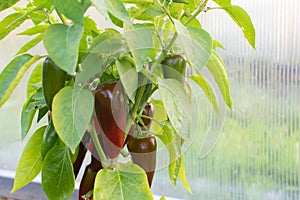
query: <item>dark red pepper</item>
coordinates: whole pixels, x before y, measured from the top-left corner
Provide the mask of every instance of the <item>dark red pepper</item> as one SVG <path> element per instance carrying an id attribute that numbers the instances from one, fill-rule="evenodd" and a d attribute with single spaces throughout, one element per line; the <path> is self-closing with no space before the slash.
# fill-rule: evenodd
<path id="1" fill-rule="evenodd" d="M 109 158 L 116 158 L 120 152 L 123 147 L 124 141 L 124 133 L 126 125 L 126 115 L 127 117 L 126 108 L 126 100 L 124 90 L 120 84 L 112 83 L 107 83 L 100 86 L 95 90 L 95 109 L 100 128 L 103 131 L 100 131 L 100 138 L 102 139 L 101 143 L 104 151 Z"/>
<path id="2" fill-rule="evenodd" d="M 85 198 L 85 195 L 89 192 L 94 189 L 94 184 L 96 176 L 99 170 L 103 169 L 103 168 L 100 161 L 93 156 L 91 156 L 91 162 L 90 164 L 86 166 L 84 174 L 80 183 L 79 192 L 79 200 L 84 200 L 93 199 L 91 198 Z"/>
<path id="3" fill-rule="evenodd" d="M 157 145 L 155 137 L 152 135 L 147 136 L 149 137 L 143 138 L 134 138 L 132 137 L 129 141 L 127 145 L 128 151 L 130 152 L 133 163 L 137 164 L 138 165 L 144 169 L 147 175 L 149 187 L 151 187 L 156 165 L 156 153 Z"/>
<path id="4" fill-rule="evenodd" d="M 81 167 L 86 154 L 87 150 L 83 143 L 81 142 L 79 145 L 79 149 L 77 157 L 74 163 L 73 164 L 73 169 L 75 178 L 76 178 L 79 172 Z"/>

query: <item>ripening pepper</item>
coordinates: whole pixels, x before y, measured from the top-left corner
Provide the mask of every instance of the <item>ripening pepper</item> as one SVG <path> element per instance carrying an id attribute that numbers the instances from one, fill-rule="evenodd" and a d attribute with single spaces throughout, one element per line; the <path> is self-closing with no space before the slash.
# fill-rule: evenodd
<path id="1" fill-rule="evenodd" d="M 149 186 L 151 187 L 154 174 L 156 165 L 156 151 L 157 147 L 156 138 L 152 135 L 147 135 L 147 136 L 143 138 L 139 138 L 134 136 L 131 136 L 128 140 L 127 147 L 130 154 L 133 162 L 143 168 L 147 175 L 148 181 Z M 150 119 L 153 118 L 154 114 L 154 108 L 152 104 L 151 103 L 147 103 L 143 110 L 142 115 L 149 117 L 151 117 L 149 118 L 144 118 L 146 117 L 141 117 L 143 121 L 144 125 L 140 123 L 137 124 L 143 129 L 141 130 L 146 131 L 150 129 L 152 120 Z"/>
<path id="2" fill-rule="evenodd" d="M 186 61 L 182 56 L 178 55 L 169 55 L 161 62 L 162 66 L 164 78 L 170 78 L 175 79 L 182 83 L 186 82 L 185 81 L 186 62 Z"/>
<path id="3" fill-rule="evenodd" d="M 154 174 L 156 165 L 156 153 L 157 147 L 156 138 L 152 135 L 148 135 L 147 137 L 143 138 L 136 138 L 132 137 L 129 141 L 127 145 L 128 150 L 130 153 L 133 163 L 137 164 L 138 165 L 144 169 L 147 175 L 149 187 L 151 187 Z"/>
<path id="4" fill-rule="evenodd" d="M 86 166 L 83 176 L 80 183 L 79 192 L 79 200 L 85 200 L 92 199 L 92 197 L 90 198 L 85 198 L 85 195 L 92 190 L 93 190 L 94 186 L 95 179 L 98 172 L 100 170 L 103 168 L 100 161 L 93 156 L 91 156 L 91 162 L 90 164 Z"/>
<path id="5" fill-rule="evenodd" d="M 101 140 L 100 141 L 104 151 L 107 156 L 112 159 L 117 157 L 123 147 L 124 141 L 124 135 L 126 124 L 126 115 L 127 117 L 126 108 L 126 100 L 124 91 L 121 85 L 114 82 L 115 83 L 107 83 L 103 85 L 97 87 L 94 94 L 95 96 L 95 108 L 96 114 L 100 127 L 101 132 L 99 132 Z"/>

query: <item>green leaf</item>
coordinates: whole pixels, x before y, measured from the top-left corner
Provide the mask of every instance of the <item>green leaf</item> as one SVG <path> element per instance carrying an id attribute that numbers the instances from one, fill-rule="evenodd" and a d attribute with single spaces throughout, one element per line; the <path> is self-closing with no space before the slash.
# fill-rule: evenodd
<path id="1" fill-rule="evenodd" d="M 210 81 L 206 80 L 204 76 L 201 75 L 203 74 L 198 74 L 197 76 L 193 75 L 190 78 L 200 86 L 204 92 L 210 102 L 214 108 L 217 113 L 219 114 L 220 110 L 219 109 L 217 100 L 214 89 L 213 88 L 209 82 Z"/>
<path id="2" fill-rule="evenodd" d="M 63 14 L 68 18 L 72 20 L 77 23 L 83 23 L 83 16 L 85 12 L 91 4 L 90 0 L 80 0 L 82 1 L 74 0 L 64 0 L 62 4 L 61 0 L 50 0 L 53 4 L 57 10 L 58 12 Z"/>
<path id="3" fill-rule="evenodd" d="M 30 129 L 34 117 L 36 112 L 36 109 L 30 109 L 30 102 L 31 104 L 33 100 L 32 99 L 34 95 L 33 95 L 27 99 L 23 105 L 21 115 L 21 138 L 24 139 Z"/>
<path id="4" fill-rule="evenodd" d="M 151 104 L 152 102 L 155 111 L 154 113 L 154 117 L 152 117 L 156 120 L 152 120 L 151 129 L 155 134 L 156 135 L 161 134 L 161 133 L 163 130 L 162 124 L 166 121 L 167 121 L 168 117 L 165 109 L 163 104 L 161 100 L 155 100 L 151 99 Z M 160 122 L 160 124 L 156 123 L 159 122 Z"/>
<path id="5" fill-rule="evenodd" d="M 244 9 L 238 6 L 228 6 L 223 8 L 231 17 L 234 21 L 241 29 L 243 32 L 244 36 L 252 47 L 253 49 L 257 48 L 255 46 L 256 43 L 255 40 L 256 36 L 255 29 L 250 17 Z"/>
<path id="6" fill-rule="evenodd" d="M 179 171 L 178 176 L 183 185 L 190 194 L 192 194 L 192 191 L 188 182 L 186 178 L 185 165 L 185 159 L 183 155 L 180 157 L 181 161 L 180 167 Z"/>
<path id="7" fill-rule="evenodd" d="M 42 186 L 49 200 L 57 200 L 68 199 L 73 194 L 75 185 L 75 177 L 74 177 L 72 164 L 69 149 L 65 146 L 59 145 L 52 148 L 47 154 L 44 160 L 42 167 Z"/>
<path id="8" fill-rule="evenodd" d="M 41 152 L 41 146 L 43 138 L 43 136 L 46 126 L 42 126 L 44 127 L 39 128 L 32 136 L 27 143 L 23 151 L 16 170 L 16 174 L 15 176 L 13 188 L 12 188 L 11 192 L 14 192 L 26 185 L 34 179 L 38 174 L 41 170 L 42 165 Z"/>
<path id="9" fill-rule="evenodd" d="M 17 34 L 20 35 L 26 35 L 30 36 L 41 33 L 44 33 L 45 31 L 49 26 L 48 24 L 44 24 L 42 25 L 37 25 L 26 30 L 20 33 Z"/>
<path id="10" fill-rule="evenodd" d="M 182 84 L 178 81 L 174 79 L 160 79 L 158 80 L 159 84 L 159 92 L 163 103 L 169 118 L 173 126 L 177 133 L 184 137 L 189 137 L 190 131 L 190 124 L 191 120 L 190 115 L 190 107 L 187 95 L 185 90 Z"/>
<path id="11" fill-rule="evenodd" d="M 221 43 L 216 40 L 213 40 L 212 47 L 212 49 L 217 50 L 217 48 L 225 49 L 225 48 Z"/>
<path id="12" fill-rule="evenodd" d="M 186 4 L 184 5 L 184 9 L 187 15 L 190 16 L 199 6 L 202 1 L 200 0 L 187 0 L 188 4 Z"/>
<path id="13" fill-rule="evenodd" d="M 78 57 L 80 39 L 81 39 L 83 32 L 83 26 L 78 24 L 71 26 L 60 24 L 53 24 L 48 27 L 45 33 L 44 38 L 44 45 L 50 56 L 53 61 L 62 69 L 71 75 L 75 75 Z"/>
<path id="14" fill-rule="evenodd" d="M 19 13 L 13 13 L 5 17 L 0 23 L 0 40 L 1 40 L 5 37 L 12 31 L 16 28 L 20 26 L 28 17 L 27 18 L 27 14 L 23 14 L 18 12 Z"/>
<path id="15" fill-rule="evenodd" d="M 102 74 L 106 68 L 108 66 L 122 53 L 126 51 L 126 50 L 123 38 L 120 33 L 112 29 L 108 29 L 94 40 L 93 43 L 88 52 L 83 59 L 82 64 L 82 71 L 76 75 L 76 84 L 83 84 L 87 81 L 91 81 L 95 78 L 99 78 Z"/>
<path id="16" fill-rule="evenodd" d="M 34 11 L 29 13 L 28 16 L 30 20 L 35 24 L 33 25 L 37 25 L 43 23 L 49 23 L 49 19 L 48 16 L 50 15 L 43 10 L 36 10 Z M 46 5 L 42 5 L 44 6 L 45 9 L 46 7 Z M 52 5 L 51 2 L 50 4 Z M 50 7 L 49 10 L 51 9 Z"/>
<path id="17" fill-rule="evenodd" d="M 23 105 L 23 106 L 21 114 L 21 133 L 22 139 L 24 139 L 30 129 L 35 114 L 38 109 L 43 107 L 47 105 L 46 104 L 43 95 L 42 88 L 40 88 L 35 92 L 27 99 Z"/>
<path id="18" fill-rule="evenodd" d="M 181 158 L 180 160 L 181 154 L 181 138 L 171 129 L 170 129 L 167 125 L 163 127 L 163 130 L 162 134 L 156 136 L 164 143 L 164 144 L 168 150 L 170 159 L 169 160 L 169 177 L 173 184 L 176 186 L 178 174 L 179 174 L 181 163 Z"/>
<path id="19" fill-rule="evenodd" d="M 203 67 L 207 62 L 210 56 L 212 47 L 212 40 L 209 34 L 204 30 L 199 28 L 193 27 L 187 27 L 183 26 L 180 22 L 176 20 L 175 22 L 175 26 L 180 39 L 183 45 L 183 48 L 185 52 L 185 54 L 188 60 L 192 65 L 193 69 L 198 73 L 200 73 L 200 72 Z"/>
<path id="20" fill-rule="evenodd" d="M 130 20 L 130 16 L 123 4 L 120 0 L 92 0 L 98 10 L 107 18 L 109 18 L 108 12 L 115 16 L 117 18 L 129 25 L 131 24 Z"/>
<path id="21" fill-rule="evenodd" d="M 117 69 L 119 73 L 121 81 L 126 93 L 130 100 L 134 103 L 135 101 L 136 90 L 138 89 L 138 74 L 135 68 L 129 61 L 123 60 L 116 60 L 116 63 Z"/>
<path id="22" fill-rule="evenodd" d="M 159 16 L 164 14 L 164 12 L 160 9 L 153 5 L 149 4 L 143 4 L 139 5 L 138 3 L 137 7 L 130 7 L 128 10 L 132 18 L 139 20 L 148 20 L 153 21 L 154 19 L 154 17 Z"/>
<path id="23" fill-rule="evenodd" d="M 65 87 L 58 92 L 55 96 L 53 100 L 52 109 L 52 117 L 54 126 L 57 133 L 62 141 L 71 149 L 72 153 L 74 153 L 83 136 L 90 121 L 94 107 L 94 98 L 92 93 L 88 90 L 80 88 Z"/>
<path id="24" fill-rule="evenodd" d="M 1 0 L 0 3 L 0 11 L 4 10 L 11 7 L 12 6 L 18 2 L 20 0 Z"/>
<path id="25" fill-rule="evenodd" d="M 95 180 L 94 193 L 94 199 L 101 200 L 116 200 L 133 199 L 131 198 L 142 200 L 153 200 L 153 197 L 147 181 L 147 177 L 143 169 L 138 166 L 134 164 L 127 164 L 116 170 L 104 169 L 100 170 L 97 175 Z"/>
<path id="26" fill-rule="evenodd" d="M 10 96 L 26 72 L 31 66 L 33 64 L 42 57 L 38 56 L 33 56 L 33 57 L 29 54 L 24 54 L 16 57 L 9 63 L 1 73 L 0 76 L 0 107 L 3 105 Z"/>
<path id="27" fill-rule="evenodd" d="M 137 70 L 138 72 L 142 69 L 144 64 L 146 61 L 152 47 L 153 42 L 152 35 L 151 31 L 143 25 L 139 24 L 140 25 L 135 25 L 134 27 L 124 26 L 125 36 L 127 43 L 135 61 Z"/>
<path id="28" fill-rule="evenodd" d="M 16 55 L 21 54 L 26 52 L 37 45 L 39 43 L 43 40 L 43 34 L 39 34 L 39 35 L 28 42 L 23 46 L 22 46 L 16 54 Z"/>
<path id="29" fill-rule="evenodd" d="M 42 63 L 39 63 L 32 71 L 27 83 L 27 98 L 31 96 L 31 95 L 37 91 L 35 85 L 42 82 Z"/>
<path id="30" fill-rule="evenodd" d="M 232 5 L 231 4 L 231 0 L 213 0 L 214 2 L 223 7 L 228 6 Z"/>
<path id="31" fill-rule="evenodd" d="M 225 65 L 220 57 L 214 52 L 211 55 L 209 62 L 206 65 L 206 66 L 214 78 L 217 84 L 225 102 L 230 109 L 232 109 L 232 102 L 230 94 L 229 78 L 228 75 Z"/>

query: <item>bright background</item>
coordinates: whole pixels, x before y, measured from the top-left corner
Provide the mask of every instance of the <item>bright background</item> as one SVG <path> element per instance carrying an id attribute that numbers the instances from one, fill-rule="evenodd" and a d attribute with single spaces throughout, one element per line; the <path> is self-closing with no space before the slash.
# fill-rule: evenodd
<path id="1" fill-rule="evenodd" d="M 243 37 L 242 33 L 222 10 L 215 10 L 202 14 L 200 18 L 204 28 L 210 32 L 214 38 L 218 40 L 225 46 L 226 50 L 219 51 L 227 66 L 231 82 L 231 92 L 233 100 L 233 111 L 226 110 L 224 126 L 222 116 L 216 117 L 203 94 L 200 101 L 203 106 L 201 113 L 203 117 L 202 126 L 196 131 L 198 135 L 186 152 L 186 166 L 187 176 L 193 191 L 193 196 L 189 195 L 179 182 L 175 190 L 168 178 L 166 169 L 160 169 L 156 174 L 153 185 L 153 191 L 157 194 L 164 194 L 168 196 L 186 199 L 241 200 L 251 199 L 264 200 L 293 200 L 300 199 L 300 97 L 300 17 L 299 13 L 300 4 L 299 0 L 278 0 L 268 1 L 232 0 L 232 3 L 242 6 L 250 15 L 256 28 L 257 38 L 257 51 L 252 50 Z M 0 110 L 0 169 L 15 170 L 22 149 L 26 143 L 20 141 L 20 113 L 25 97 L 25 91 L 27 78 L 25 77 L 11 98 Z M 22 36 L 14 36 L 14 31 L 11 36 L 0 42 L 0 71 L 8 63 L 21 45 L 29 39 Z M 217 138 L 219 141 L 211 153 L 203 159 L 199 158 L 205 153 Z M 202 148 L 203 139 L 208 132 L 209 136 L 206 142 L 207 146 Z M 41 48 L 37 48 L 33 51 L 42 52 Z M 1 13 L 0 20 L 5 16 Z M 21 28 L 26 28 L 26 23 Z M 31 130 L 35 130 L 36 125 Z"/>

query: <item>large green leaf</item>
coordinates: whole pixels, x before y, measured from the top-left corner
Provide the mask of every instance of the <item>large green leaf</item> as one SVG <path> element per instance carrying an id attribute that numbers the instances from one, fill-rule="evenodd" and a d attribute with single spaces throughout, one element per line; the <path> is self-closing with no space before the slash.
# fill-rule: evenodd
<path id="1" fill-rule="evenodd" d="M 87 81 L 91 81 L 95 78 L 99 78 L 102 74 L 108 65 L 109 65 L 122 53 L 126 51 L 124 40 L 120 33 L 115 30 L 108 29 L 94 40 L 93 43 L 88 52 L 83 59 L 82 64 L 82 68 L 81 72 L 77 74 L 76 79 L 76 84 L 83 84 Z"/>
<path id="2" fill-rule="evenodd" d="M 185 52 L 185 54 L 188 60 L 192 65 L 193 69 L 198 73 L 200 73 L 200 71 L 206 63 L 208 60 L 210 56 L 212 47 L 212 40 L 209 34 L 205 30 L 195 27 L 187 27 L 183 26 L 180 22 L 176 20 L 175 23 L 176 29 L 180 39 L 183 45 L 183 48 Z"/>
<path id="3" fill-rule="evenodd" d="M 11 192 L 14 192 L 21 188 L 27 184 L 37 176 L 40 171 L 42 166 L 41 151 L 41 146 L 43 138 L 43 136 L 46 126 L 42 126 L 44 127 L 39 128 L 32 136 L 26 145 L 24 149 L 18 164 L 16 171 L 13 188 L 12 188 Z"/>
<path id="4" fill-rule="evenodd" d="M 20 0 L 1 0 L 0 3 L 0 11 L 4 10 L 11 7 L 12 6 L 18 2 Z"/>
<path id="5" fill-rule="evenodd" d="M 215 92 L 213 88 L 209 82 L 210 81 L 206 80 L 204 76 L 201 76 L 203 75 L 199 73 L 197 76 L 194 75 L 190 77 L 193 81 L 197 83 L 202 89 L 210 102 L 214 108 L 217 113 L 221 112 L 219 110 L 219 109 L 217 100 Z"/>
<path id="6" fill-rule="evenodd" d="M 71 26 L 60 24 L 53 24 L 48 27 L 45 33 L 44 38 L 44 45 L 50 56 L 53 61 L 62 69 L 71 75 L 75 75 L 78 57 L 79 45 L 83 32 L 83 26 L 78 24 Z"/>
<path id="7" fill-rule="evenodd" d="M 135 61 L 137 70 L 138 72 L 142 69 L 145 62 L 149 54 L 152 47 L 153 42 L 152 35 L 151 31 L 143 25 L 141 23 L 140 25 L 136 25 L 132 27 L 125 25 L 124 27 L 125 35 L 127 43 Z"/>
<path id="8" fill-rule="evenodd" d="M 21 54 L 26 52 L 37 45 L 39 43 L 43 40 L 43 34 L 39 34 L 39 35 L 31 40 L 21 47 L 17 53 L 16 54 L 16 55 Z"/>
<path id="9" fill-rule="evenodd" d="M 10 96 L 26 72 L 31 66 L 33 64 L 38 60 L 40 59 L 40 56 L 33 56 L 33 57 L 29 54 L 24 54 L 16 57 L 9 63 L 1 73 L 0 76 L 0 107 L 3 105 Z"/>
<path id="10" fill-rule="evenodd" d="M 52 109 L 52 117 L 54 126 L 56 131 L 60 138 L 72 151 L 74 153 L 83 136 L 90 121 L 94 107 L 94 98 L 92 93 L 88 90 L 80 88 L 65 87 L 58 92 L 55 96 L 53 100 Z"/>
<path id="11" fill-rule="evenodd" d="M 1 40 L 5 37 L 12 31 L 16 28 L 18 27 L 28 18 L 26 13 L 24 14 L 17 12 L 19 13 L 13 13 L 5 17 L 0 23 L 0 40 Z"/>
<path id="12" fill-rule="evenodd" d="M 59 145 L 52 148 L 47 154 L 44 160 L 42 167 L 42 186 L 49 200 L 57 200 L 68 199 L 73 194 L 75 183 L 75 176 L 74 178 L 72 163 L 69 149 L 65 146 Z"/>
<path id="13" fill-rule="evenodd" d="M 244 36 L 248 41 L 251 46 L 255 49 L 255 40 L 256 36 L 255 29 L 250 17 L 246 11 L 242 8 L 238 6 L 227 6 L 223 8 L 231 17 L 235 22 L 241 29 L 243 32 Z"/>
<path id="14" fill-rule="evenodd" d="M 127 95 L 132 102 L 135 102 L 135 95 L 138 88 L 138 74 L 135 67 L 128 61 L 124 60 L 117 60 L 116 63 L 117 69 L 119 73 L 121 81 Z"/>
<path id="15" fill-rule="evenodd" d="M 72 20 L 77 23 L 82 23 L 83 21 L 83 16 L 85 12 L 91 4 L 90 0 L 80 0 L 82 1 L 74 0 L 64 0 L 62 4 L 61 0 L 50 0 L 53 4 L 57 10 L 58 12 L 63 14 L 68 18 Z"/>
<path id="16" fill-rule="evenodd" d="M 225 102 L 229 108 L 232 108 L 232 102 L 230 94 L 229 78 L 228 75 L 225 65 L 220 57 L 214 52 L 211 55 L 210 59 L 206 66 L 207 67 L 214 78 L 217 84 Z"/>
<path id="17" fill-rule="evenodd" d="M 109 14 L 107 13 L 110 13 L 117 18 L 129 25 L 131 24 L 130 20 L 130 16 L 123 4 L 120 0 L 92 0 L 98 10 L 107 18 L 109 18 Z"/>
<path id="18" fill-rule="evenodd" d="M 159 79 L 159 92 L 170 121 L 178 134 L 179 134 L 183 137 L 189 137 L 190 131 L 190 124 L 191 120 L 190 115 L 190 107 L 187 95 L 185 90 L 182 84 L 178 81 L 174 79 Z"/>
<path id="19" fill-rule="evenodd" d="M 138 166 L 134 164 L 126 164 L 120 168 L 113 170 L 107 169 L 103 169 L 99 171 L 96 177 L 94 189 L 94 199 L 101 200 L 128 200 L 132 198 L 142 200 L 153 200 L 152 194 L 148 185 L 147 178 L 146 174 L 143 169 Z"/>

